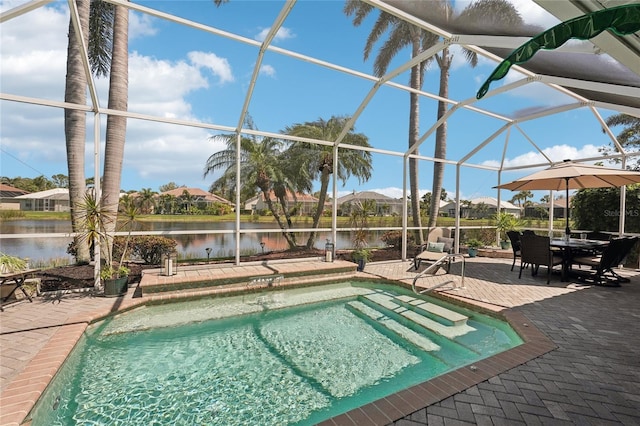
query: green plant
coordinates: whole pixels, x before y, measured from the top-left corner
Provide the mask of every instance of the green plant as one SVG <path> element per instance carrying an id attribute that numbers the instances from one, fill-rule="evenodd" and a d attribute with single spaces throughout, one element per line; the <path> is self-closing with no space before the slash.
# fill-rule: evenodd
<path id="1" fill-rule="evenodd" d="M 396 250 L 400 251 L 402 248 L 402 231 L 396 230 L 391 231 L 387 231 L 379 238 L 388 246 L 394 247 Z M 408 245 L 410 246 L 415 244 L 415 236 L 411 233 L 407 233 Z"/>
<path id="2" fill-rule="evenodd" d="M 162 255 L 166 253 L 176 252 L 177 242 L 169 238 L 160 236 L 136 236 L 131 238 L 130 245 L 132 254 L 143 261 L 147 264 L 152 264 L 156 265 L 161 263 Z M 115 244 L 117 248 L 122 244 Z M 120 240 L 116 237 L 116 243 Z"/>
<path id="3" fill-rule="evenodd" d="M 521 225 L 521 220 L 517 218 L 513 215 L 505 212 L 501 212 L 496 214 L 494 218 L 496 227 L 500 234 L 500 241 L 508 241 L 507 233 L 508 231 L 520 229 Z"/>
<path id="4" fill-rule="evenodd" d="M 117 267 L 109 266 L 105 265 L 100 271 L 100 276 L 101 280 L 115 279 L 123 277 L 128 275 L 130 271 L 126 266 L 121 265 Z"/>
<path id="5" fill-rule="evenodd" d="M 370 249 L 366 248 L 359 248 L 352 251 L 352 259 L 357 262 L 358 261 L 362 260 L 366 262 L 369 262 L 372 258 L 372 253 Z"/>
<path id="6" fill-rule="evenodd" d="M 470 239 L 466 241 L 466 245 L 470 248 L 476 248 L 476 249 L 481 247 L 484 245 L 480 240 L 473 238 Z"/>
<path id="7" fill-rule="evenodd" d="M 114 228 L 118 217 L 114 217 L 111 210 L 102 205 L 101 200 L 98 200 L 93 191 L 89 191 L 85 195 L 82 203 L 76 207 L 81 211 L 83 232 L 80 239 L 90 245 L 96 241 L 105 249 L 101 252 L 104 262 L 95 262 L 102 265 L 98 274 L 102 281 L 109 279 L 119 278 L 129 273 L 129 270 L 123 265 L 125 258 L 134 223 L 139 213 L 138 209 L 132 205 L 128 206 L 123 212 L 124 220 L 121 224 L 121 230 L 128 226 L 129 232 L 125 240 L 117 267 L 113 263 L 113 246 L 114 236 L 109 230 Z"/>
<path id="8" fill-rule="evenodd" d="M 18 272 L 27 268 L 27 263 L 24 259 L 17 257 L 8 255 L 0 252 L 0 269 L 3 273 L 7 273 Z"/>

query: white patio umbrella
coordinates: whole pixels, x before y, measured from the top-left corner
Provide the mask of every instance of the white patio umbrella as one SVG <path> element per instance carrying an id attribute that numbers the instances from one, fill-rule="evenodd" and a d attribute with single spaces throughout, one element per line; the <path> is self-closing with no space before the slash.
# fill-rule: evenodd
<path id="1" fill-rule="evenodd" d="M 566 235 L 570 235 L 569 220 L 569 190 L 591 188 L 619 187 L 640 182 L 640 172 L 576 163 L 570 160 L 565 160 L 546 169 L 508 183 L 500 185 L 494 188 L 516 191 L 533 190 L 566 190 Z"/>

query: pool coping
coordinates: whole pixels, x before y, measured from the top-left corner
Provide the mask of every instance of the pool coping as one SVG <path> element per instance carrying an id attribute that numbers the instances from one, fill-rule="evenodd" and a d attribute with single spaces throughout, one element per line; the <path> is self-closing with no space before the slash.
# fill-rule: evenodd
<path id="1" fill-rule="evenodd" d="M 524 315 L 516 311 L 434 292 L 433 296 L 464 305 L 468 305 L 487 313 L 495 315 L 507 321 L 523 340 L 523 344 L 479 361 L 470 366 L 457 369 L 432 379 L 321 422 L 320 425 L 385 425 L 442 400 L 542 355 L 556 348 L 555 344 L 535 327 Z M 169 302 L 222 295 L 227 296 L 230 288 L 214 288 L 210 288 L 166 294 L 154 294 L 137 298 L 122 298 L 121 302 L 111 308 L 98 310 L 75 317 L 59 327 L 51 338 L 25 368 L 7 387 L 0 396 L 1 415 L 0 425 L 29 424 L 27 417 L 89 325 L 113 315 L 119 314 L 143 305 Z M 253 292 L 257 290 L 285 288 L 329 283 L 319 281 L 311 282 L 305 281 L 298 283 L 289 282 L 285 285 L 264 284 L 251 287 L 240 286 L 232 292 Z M 380 282 L 407 288 L 406 283 L 376 277 L 359 275 L 348 279 Z"/>

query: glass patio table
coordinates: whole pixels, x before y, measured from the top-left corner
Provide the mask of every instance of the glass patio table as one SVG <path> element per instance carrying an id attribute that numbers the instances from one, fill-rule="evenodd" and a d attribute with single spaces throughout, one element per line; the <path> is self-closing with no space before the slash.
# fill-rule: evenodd
<path id="1" fill-rule="evenodd" d="M 561 251 L 563 260 L 562 264 L 561 281 L 568 281 L 572 263 L 572 259 L 576 251 L 577 252 L 582 252 L 586 251 L 595 252 L 600 252 L 610 243 L 607 241 L 571 238 L 569 239 L 550 239 L 550 246 Z"/>

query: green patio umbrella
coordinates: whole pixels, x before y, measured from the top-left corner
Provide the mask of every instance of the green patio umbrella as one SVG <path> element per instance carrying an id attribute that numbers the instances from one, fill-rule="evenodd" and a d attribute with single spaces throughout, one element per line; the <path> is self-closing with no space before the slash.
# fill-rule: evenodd
<path id="1" fill-rule="evenodd" d="M 570 160 L 565 160 L 564 162 L 555 164 L 548 168 L 511 182 L 494 187 L 500 189 L 506 189 L 514 191 L 535 190 L 543 190 L 566 191 L 566 226 L 565 231 L 566 235 L 570 235 L 569 220 L 569 190 L 593 188 L 619 187 L 640 182 L 640 172 L 629 170 L 610 168 L 600 166 L 576 163 Z"/>

